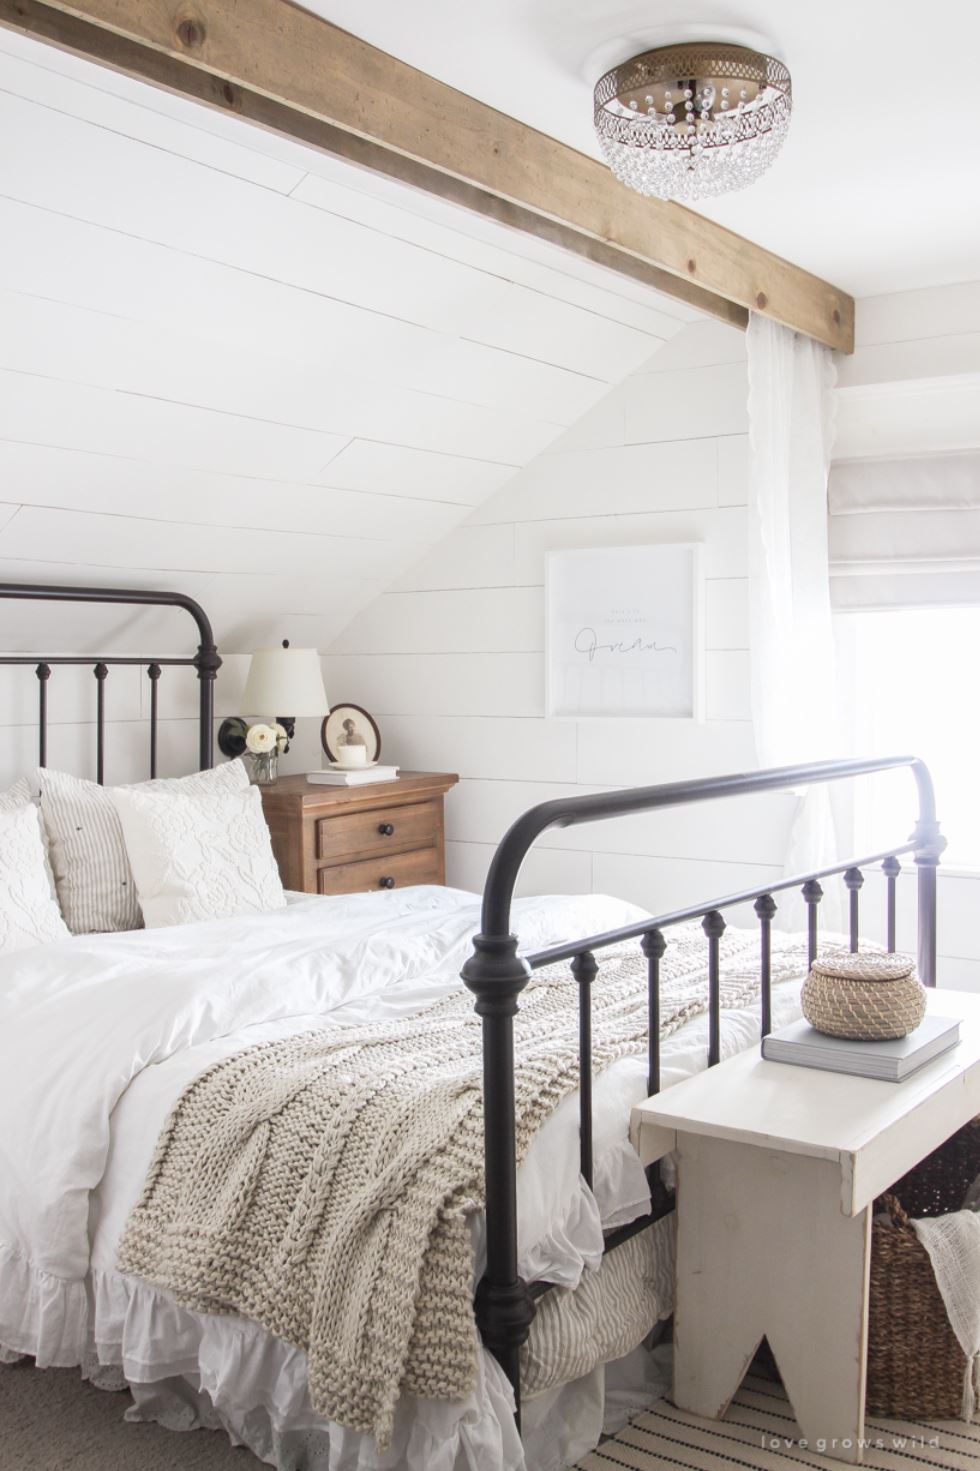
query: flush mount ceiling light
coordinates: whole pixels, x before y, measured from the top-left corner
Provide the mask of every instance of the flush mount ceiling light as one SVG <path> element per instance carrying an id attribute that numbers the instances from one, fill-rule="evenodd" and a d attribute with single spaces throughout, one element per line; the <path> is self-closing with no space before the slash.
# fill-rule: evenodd
<path id="1" fill-rule="evenodd" d="M 644 195 L 689 202 L 743 188 L 754 182 L 773 162 L 786 136 L 792 108 L 791 78 L 787 68 L 775 58 L 739 45 L 691 43 L 649 50 L 608 71 L 596 85 L 594 97 L 595 126 L 603 157 L 616 176 L 626 185 Z"/>

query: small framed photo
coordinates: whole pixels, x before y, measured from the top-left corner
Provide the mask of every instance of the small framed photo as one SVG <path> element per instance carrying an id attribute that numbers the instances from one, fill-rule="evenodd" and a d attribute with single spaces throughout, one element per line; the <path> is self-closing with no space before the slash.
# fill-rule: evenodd
<path id="1" fill-rule="evenodd" d="M 550 553 L 547 560 L 546 631 L 547 712 L 551 717 L 583 719 L 609 717 L 703 720 L 703 577 L 700 544 L 680 543 L 565 550 Z"/>
<path id="2" fill-rule="evenodd" d="M 328 759 L 336 765 L 340 760 L 338 753 L 341 748 L 357 746 L 366 748 L 365 764 L 371 765 L 379 759 L 381 751 L 381 737 L 379 727 L 369 712 L 356 705 L 347 703 L 334 706 L 321 724 L 321 743 Z"/>

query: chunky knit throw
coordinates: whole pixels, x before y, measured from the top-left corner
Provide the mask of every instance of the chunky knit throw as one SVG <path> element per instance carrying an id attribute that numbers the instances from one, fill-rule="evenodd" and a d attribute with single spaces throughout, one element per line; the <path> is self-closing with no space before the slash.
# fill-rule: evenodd
<path id="1" fill-rule="evenodd" d="M 411 1018 L 358 1027 L 338 1026 L 251 1048 L 210 1068 L 185 1090 L 159 1139 L 140 1201 L 130 1215 L 118 1251 L 118 1267 L 162 1285 L 182 1304 L 206 1313 L 240 1313 L 308 1352 L 311 1401 L 318 1414 L 389 1443 L 398 1394 L 457 1399 L 474 1383 L 477 1345 L 472 1307 L 473 1259 L 466 1214 L 483 1204 L 481 1029 L 469 993 L 462 990 Z M 576 987 L 565 966 L 540 972 L 524 993 L 515 1026 L 517 1146 L 521 1158 L 534 1132 L 578 1081 Z M 637 947 L 606 952 L 593 987 L 594 1070 L 647 1046 L 646 964 Z M 705 941 L 698 927 L 672 931 L 662 970 L 661 1012 L 665 1034 L 706 1008 Z M 756 937 L 730 932 L 724 942 L 723 1007 L 744 1006 L 758 990 Z M 802 946 L 774 937 L 774 980 L 806 970 Z"/>

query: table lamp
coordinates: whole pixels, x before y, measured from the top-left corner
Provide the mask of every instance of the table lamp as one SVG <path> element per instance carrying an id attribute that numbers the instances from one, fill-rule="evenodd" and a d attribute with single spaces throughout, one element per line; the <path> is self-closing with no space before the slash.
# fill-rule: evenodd
<path id="1" fill-rule="evenodd" d="M 288 640 L 283 640 L 281 648 L 257 650 L 252 654 L 242 697 L 242 708 L 253 715 L 276 721 L 284 728 L 290 740 L 295 736 L 295 719 L 302 716 L 324 717 L 330 711 L 324 685 L 319 653 L 313 648 L 291 648 Z M 223 754 L 232 759 L 245 751 L 246 720 L 239 716 L 223 720 L 218 732 L 218 745 Z"/>

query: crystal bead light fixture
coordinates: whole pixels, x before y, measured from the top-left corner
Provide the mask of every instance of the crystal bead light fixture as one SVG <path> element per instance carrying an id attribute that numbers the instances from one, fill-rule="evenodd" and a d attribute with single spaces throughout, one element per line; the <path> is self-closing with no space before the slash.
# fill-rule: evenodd
<path id="1" fill-rule="evenodd" d="M 595 129 L 605 162 L 624 184 L 644 195 L 690 202 L 744 188 L 760 177 L 776 158 L 788 130 L 793 105 L 789 70 L 777 59 L 738 45 L 693 43 L 648 50 L 606 73 L 596 85 L 594 97 Z"/>

